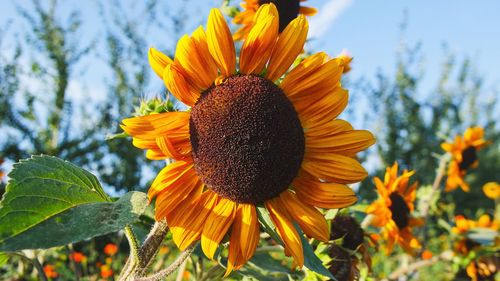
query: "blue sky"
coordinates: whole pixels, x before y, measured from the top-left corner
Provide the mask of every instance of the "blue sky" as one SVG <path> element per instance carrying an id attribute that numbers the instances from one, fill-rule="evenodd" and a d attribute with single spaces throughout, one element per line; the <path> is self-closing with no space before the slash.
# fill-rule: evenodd
<path id="1" fill-rule="evenodd" d="M 310 18 L 310 34 L 314 38 L 307 44 L 307 51 L 324 51 L 333 56 L 346 49 L 354 56 L 353 71 L 349 74 L 351 79 L 355 80 L 362 77 L 371 80 L 380 69 L 387 74 L 394 73 L 396 61 L 395 55 L 401 39 L 401 24 L 406 15 L 407 26 L 403 38 L 409 45 L 422 42 L 423 66 L 425 73 L 422 87 L 427 95 L 432 91 L 438 78 L 444 58 L 443 44 L 448 45 L 448 50 L 460 58 L 469 57 L 474 59 L 476 71 L 483 75 L 487 88 L 500 88 L 500 18 L 497 13 L 500 9 L 500 1 L 492 0 L 473 1 L 459 0 L 438 1 L 422 0 L 392 1 L 360 0 L 309 0 L 305 4 L 319 9 L 319 14 Z M 93 39 L 102 39 L 97 51 L 91 55 L 96 59 L 79 64 L 70 82 L 70 96 L 84 103 L 88 103 L 87 96 L 95 101 L 106 94 L 106 78 L 109 82 L 109 70 L 98 52 L 104 50 L 104 32 L 98 12 L 98 0 L 79 1 L 73 0 L 60 1 L 58 14 L 65 19 L 74 8 L 81 12 L 84 25 L 81 36 L 82 44 Z M 3 28 L 8 20 L 12 20 L 11 27 L 2 44 L 1 56 L 8 54 L 15 44 L 15 33 L 22 34 L 31 29 L 25 20 L 18 16 L 17 7 L 32 7 L 30 0 L 20 0 L 14 1 L 0 0 L 0 28 Z M 185 31 L 178 34 L 191 32 L 200 24 L 204 24 L 210 8 L 219 6 L 222 1 L 214 0 L 187 0 L 191 5 L 186 14 L 194 15 Z M 149 30 L 144 49 L 154 46 L 160 49 L 173 48 L 177 38 L 169 38 L 160 30 Z M 143 2 L 130 0 L 124 1 L 117 0 L 123 3 L 129 13 L 141 20 L 141 15 L 136 6 Z M 157 93 L 161 87 L 161 81 L 155 78 L 153 84 L 143 93 Z M 40 85 L 28 79 L 25 87 L 36 87 Z M 108 10 L 112 1 L 103 0 Z M 177 4 L 179 0 L 167 0 Z"/>
<path id="2" fill-rule="evenodd" d="M 479 73 L 484 74 L 487 84 L 495 86 L 500 85 L 500 18 L 497 13 L 500 9 L 500 1 L 490 0 L 475 1 L 457 0 L 441 1 L 419 0 L 398 1 L 338 0 L 309 0 L 305 4 L 320 9 L 319 14 L 311 18 L 311 34 L 314 38 L 309 44 L 309 49 L 315 51 L 325 51 L 334 56 L 343 49 L 347 49 L 355 57 L 354 70 L 351 74 L 354 79 L 362 76 L 369 78 L 373 77 L 379 68 L 389 73 L 394 70 L 396 51 L 401 38 L 400 27 L 406 12 L 407 26 L 404 36 L 405 41 L 411 44 L 421 42 L 425 74 L 425 86 L 430 87 L 437 78 L 440 70 L 440 64 L 443 60 L 443 44 L 446 44 L 451 52 L 459 57 L 468 56 L 474 59 Z M 31 1 L 27 0 L 9 1 L 1 0 L 0 26 L 4 26 L 7 19 L 14 19 L 11 32 L 29 28 L 16 14 L 16 6 L 31 7 Z M 60 1 L 61 7 L 59 14 L 64 16 L 74 6 L 82 12 L 83 19 L 98 18 L 97 1 Z M 192 13 L 197 17 L 188 33 L 205 20 L 210 8 L 218 5 L 222 1 L 212 0 L 208 1 L 192 0 Z M 82 37 L 88 40 L 97 36 L 102 32 L 98 21 L 85 21 Z M 82 84 L 101 76 L 98 66 L 97 69 L 80 77 Z M 150 45 L 158 45 L 158 35 L 152 35 Z M 174 42 L 165 42 L 163 47 L 171 46 Z M 129 12 L 134 13 L 135 8 L 131 7 Z M 124 1 L 124 3 L 134 3 L 134 1 Z M 104 4 L 112 1 L 103 1 Z"/>

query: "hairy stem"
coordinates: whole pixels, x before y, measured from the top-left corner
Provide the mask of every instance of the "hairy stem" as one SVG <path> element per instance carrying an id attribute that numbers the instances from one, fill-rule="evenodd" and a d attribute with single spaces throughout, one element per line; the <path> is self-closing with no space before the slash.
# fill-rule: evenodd
<path id="1" fill-rule="evenodd" d="M 139 244 L 129 225 L 125 229 L 125 233 L 129 242 L 131 250 L 131 253 L 118 279 L 120 281 L 130 280 L 138 276 L 143 276 L 146 272 L 151 262 L 156 255 L 161 244 L 169 229 L 165 221 L 155 222 L 155 223 L 144 243 L 139 248 Z"/>
<path id="2" fill-rule="evenodd" d="M 152 281 L 161 280 L 174 273 L 184 262 L 191 254 L 194 250 L 196 244 L 193 244 L 181 253 L 175 261 L 165 269 L 148 277 L 138 278 L 132 279 L 135 281 Z"/>

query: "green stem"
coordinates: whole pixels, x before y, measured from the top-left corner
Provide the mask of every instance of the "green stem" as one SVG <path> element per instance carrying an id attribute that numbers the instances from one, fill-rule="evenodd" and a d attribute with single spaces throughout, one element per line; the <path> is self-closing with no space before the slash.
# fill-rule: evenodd
<path id="1" fill-rule="evenodd" d="M 427 201 L 421 206 L 423 206 L 421 212 L 421 217 L 425 219 L 428 216 L 432 199 L 435 195 L 435 193 L 440 191 L 440 184 L 446 172 L 446 168 L 447 164 L 450 159 L 449 154 L 445 154 L 440 157 L 440 159 L 439 166 L 433 183 L 431 192 L 427 199 Z"/>
<path id="2" fill-rule="evenodd" d="M 127 280 L 137 266 L 138 262 L 140 259 L 138 254 L 139 250 L 139 242 L 138 242 L 136 237 L 130 225 L 125 226 L 125 235 L 129 243 L 130 249 L 130 255 L 121 273 L 118 278 L 118 280 Z"/>

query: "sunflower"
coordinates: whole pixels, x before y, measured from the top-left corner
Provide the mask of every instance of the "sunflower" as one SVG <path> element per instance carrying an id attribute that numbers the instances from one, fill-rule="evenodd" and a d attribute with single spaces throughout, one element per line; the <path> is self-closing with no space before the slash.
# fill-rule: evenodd
<path id="1" fill-rule="evenodd" d="M 277 8 L 279 15 L 279 32 L 282 32 L 290 22 L 300 14 L 307 16 L 314 16 L 318 11 L 314 8 L 302 6 L 301 7 L 300 2 L 304 2 L 308 0 L 245 0 L 245 2 L 239 5 L 245 10 L 236 15 L 233 20 L 233 23 L 244 26 L 237 30 L 233 37 L 236 40 L 241 40 L 247 37 L 253 25 L 257 22 L 254 16 L 261 5 L 268 3 L 273 3 Z"/>
<path id="2" fill-rule="evenodd" d="M 384 181 L 377 177 L 374 178 L 374 182 L 380 197 L 368 207 L 366 212 L 372 216 L 371 225 L 382 228 L 382 238 L 387 241 L 387 255 L 391 252 L 395 243 L 397 243 L 408 253 L 413 253 L 416 249 L 420 248 L 420 244 L 416 238 L 412 235 L 412 227 L 422 225 L 422 220 L 411 216 L 414 209 L 414 202 L 416 195 L 417 181 L 408 187 L 410 177 L 415 173 L 411 171 L 404 170 L 402 175 L 398 176 L 398 165 L 396 161 L 392 167 L 388 167 L 385 174 Z"/>
<path id="3" fill-rule="evenodd" d="M 122 129 L 133 137 L 134 146 L 147 150 L 146 157 L 153 160 L 170 158 L 176 160 L 159 172 L 148 193 L 149 200 L 156 199 L 156 220 L 166 219 L 173 235 L 173 240 L 180 249 L 184 249 L 197 240 L 201 240 L 201 247 L 207 257 L 212 258 L 226 234 L 230 237 L 227 272 L 238 269 L 252 257 L 259 240 L 258 206 L 267 209 L 288 254 L 294 258 L 295 264 L 301 267 L 304 262 L 301 240 L 295 224 L 308 236 L 327 242 L 329 235 L 328 224 L 318 208 L 341 208 L 354 204 L 357 199 L 354 192 L 346 184 L 361 181 L 368 174 L 355 158 L 355 154 L 373 144 L 375 140 L 370 131 L 354 130 L 348 122 L 336 118 L 347 105 L 348 93 L 340 84 L 342 69 L 338 60 L 330 59 L 323 53 L 312 55 L 293 69 L 277 84 L 278 79 L 286 72 L 302 49 L 307 36 L 308 24 L 304 16 L 296 17 L 278 37 L 278 12 L 273 4 L 261 5 L 255 16 L 262 19 L 253 27 L 242 47 L 237 71 L 234 42 L 226 22 L 218 9 L 212 9 L 208 19 L 206 32 L 201 26 L 190 36 L 180 38 L 173 60 L 155 49 L 150 50 L 149 59 L 153 69 L 163 80 L 168 89 L 181 101 L 191 108 L 185 112 L 168 112 L 139 117 L 124 119 Z"/>
<path id="4" fill-rule="evenodd" d="M 338 281 L 351 281 L 358 280 L 360 275 L 358 267 L 359 262 L 356 257 L 352 255 L 347 251 L 341 247 L 334 244 L 330 247 L 328 255 L 332 259 L 328 265 L 328 269 L 332 274 Z"/>
<path id="5" fill-rule="evenodd" d="M 483 256 L 473 261 L 467 266 L 466 271 L 467 275 L 471 278 L 472 281 L 491 281 L 498 280 L 497 275 L 499 271 L 500 265 L 500 253 L 498 253 L 488 256 Z"/>
<path id="6" fill-rule="evenodd" d="M 477 167 L 478 163 L 477 152 L 489 143 L 483 139 L 484 131 L 482 127 L 471 127 L 466 130 L 463 137 L 459 135 L 456 136 L 454 142 L 440 144 L 442 148 L 453 156 L 448 168 L 448 175 L 445 190 L 447 192 L 454 190 L 459 186 L 461 187 L 463 191 L 468 192 L 470 188 L 468 184 L 463 180 L 469 168 Z"/>
<path id="7" fill-rule="evenodd" d="M 476 229 L 484 231 L 488 231 L 497 232 L 500 226 L 500 221 L 491 218 L 491 216 L 487 214 L 482 214 L 477 221 L 468 219 L 462 215 L 455 216 L 455 226 L 453 226 L 451 230 L 454 234 L 458 235 L 458 240 L 454 244 L 454 251 L 457 253 L 465 256 L 469 254 L 469 252 L 477 248 L 481 245 L 479 242 L 472 239 L 466 235 L 473 230 Z M 495 240 L 493 243 L 497 243 Z"/>

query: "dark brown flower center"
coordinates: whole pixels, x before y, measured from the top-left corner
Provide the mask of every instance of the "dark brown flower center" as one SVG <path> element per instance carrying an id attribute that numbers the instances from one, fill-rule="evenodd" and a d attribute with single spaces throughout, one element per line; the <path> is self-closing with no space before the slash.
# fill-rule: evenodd
<path id="1" fill-rule="evenodd" d="M 220 195 L 236 202 L 258 204 L 277 196 L 287 188 L 297 174 L 303 159 L 305 144 L 303 130 L 294 107 L 279 87 L 269 80 L 254 75 L 236 75 L 228 78 L 224 83 L 212 87 L 205 91 L 192 109 L 190 120 L 190 138 L 193 150 L 192 154 L 196 172 L 208 187 Z"/>
<path id="2" fill-rule="evenodd" d="M 300 0 L 259 0 L 259 5 L 261 5 L 269 3 L 273 3 L 276 7 L 278 11 L 279 17 L 279 32 L 282 32 L 290 22 L 298 16 L 300 9 Z"/>
<path id="3" fill-rule="evenodd" d="M 359 224 L 354 218 L 349 215 L 337 215 L 332 222 L 331 227 L 331 234 L 330 239 L 335 240 L 343 238 L 342 242 L 342 246 L 349 249 L 354 250 L 363 242 L 364 232 L 361 228 Z"/>
<path id="4" fill-rule="evenodd" d="M 477 159 L 476 147 L 471 146 L 462 151 L 462 160 L 459 164 L 459 168 L 461 171 L 466 170 L 472 166 Z"/>
<path id="5" fill-rule="evenodd" d="M 402 229 L 408 226 L 409 220 L 410 210 L 404 199 L 399 193 L 395 192 L 394 192 L 390 194 L 390 198 L 392 203 L 390 207 L 389 208 L 392 214 L 392 218 L 394 222 L 395 222 L 399 229 Z"/>
<path id="6" fill-rule="evenodd" d="M 328 268 L 328 269 L 332 274 L 338 281 L 347 281 L 351 273 L 352 261 L 350 256 L 348 252 L 344 250 L 340 247 L 336 245 L 332 245 L 329 252 L 329 255 L 332 260 Z"/>

